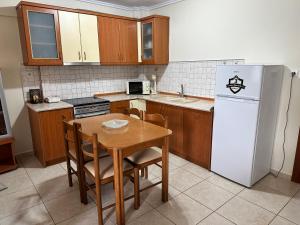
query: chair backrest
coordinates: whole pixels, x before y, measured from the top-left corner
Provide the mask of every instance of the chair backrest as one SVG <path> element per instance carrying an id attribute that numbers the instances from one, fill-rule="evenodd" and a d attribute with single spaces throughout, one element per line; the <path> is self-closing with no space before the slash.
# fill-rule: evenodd
<path id="1" fill-rule="evenodd" d="M 142 115 L 143 115 L 142 111 L 138 110 L 140 109 L 134 108 L 128 108 L 124 110 L 124 114 L 130 116 L 134 115 L 136 117 L 140 119 L 142 119 Z"/>
<path id="2" fill-rule="evenodd" d="M 85 162 L 84 157 L 85 156 L 92 158 L 93 158 L 94 162 L 95 173 L 95 177 L 96 179 L 100 177 L 99 158 L 99 149 L 98 138 L 97 134 L 89 135 L 86 134 L 82 132 L 81 126 L 80 124 L 75 122 L 74 124 L 76 136 L 78 141 L 80 165 L 81 169 L 83 169 L 83 166 Z"/>
<path id="3" fill-rule="evenodd" d="M 74 156 L 74 154 L 70 154 L 70 151 L 74 151 L 75 155 L 75 159 L 78 159 L 78 145 L 75 131 L 75 127 L 68 122 L 65 117 L 62 117 L 63 127 L 64 140 L 65 152 L 66 155 L 70 155 Z"/>
<path id="4" fill-rule="evenodd" d="M 167 117 L 164 117 L 163 115 L 155 113 L 156 114 L 148 114 L 144 112 L 143 115 L 143 120 L 150 123 L 163 127 L 168 128 L 168 124 Z"/>

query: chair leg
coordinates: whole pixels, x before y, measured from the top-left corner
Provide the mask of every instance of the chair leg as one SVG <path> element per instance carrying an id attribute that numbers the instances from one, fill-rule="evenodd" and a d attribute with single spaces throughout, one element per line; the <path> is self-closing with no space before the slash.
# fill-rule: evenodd
<path id="1" fill-rule="evenodd" d="M 146 167 L 144 168 L 145 172 L 145 179 L 148 179 L 148 167 Z"/>
<path id="2" fill-rule="evenodd" d="M 87 184 L 86 180 L 85 173 L 82 168 L 82 171 L 78 170 L 77 169 L 78 177 L 78 181 L 80 190 L 80 194 L 81 202 L 84 204 L 88 204 L 87 192 L 87 188 L 86 185 Z"/>
<path id="3" fill-rule="evenodd" d="M 139 209 L 140 205 L 140 198 L 139 183 L 139 170 L 138 168 L 134 168 L 134 207 L 135 209 Z"/>
<path id="4" fill-rule="evenodd" d="M 141 177 L 144 177 L 145 173 L 144 172 L 144 168 L 142 168 L 141 171 Z"/>
<path id="5" fill-rule="evenodd" d="M 98 224 L 100 225 L 104 225 L 103 222 L 103 212 L 102 207 L 101 190 L 101 186 L 100 181 L 96 181 L 96 200 L 98 215 Z"/>
<path id="6" fill-rule="evenodd" d="M 70 159 L 68 156 L 66 161 L 67 165 L 67 169 L 68 177 L 69 186 L 72 187 L 73 186 L 72 177 L 72 173 Z"/>

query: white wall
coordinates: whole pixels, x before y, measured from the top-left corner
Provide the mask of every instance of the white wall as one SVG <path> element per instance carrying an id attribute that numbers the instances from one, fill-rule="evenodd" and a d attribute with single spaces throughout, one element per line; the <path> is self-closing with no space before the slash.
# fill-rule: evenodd
<path id="1" fill-rule="evenodd" d="M 32 147 L 30 127 L 28 117 L 27 109 L 24 102 L 22 88 L 20 73 L 20 66 L 22 62 L 22 57 L 16 13 L 15 7 L 19 1 L 17 0 L 0 0 L 0 25 L 1 29 L 0 42 L 0 67 L 2 71 L 3 80 L 9 114 L 14 136 L 16 141 L 16 153 L 19 153 L 28 151 L 32 151 Z M 131 16 L 132 12 L 86 3 L 81 2 L 77 0 L 32 0 L 32 2 L 36 2 L 67 7 L 85 9 L 102 12 L 126 16 Z"/>
<path id="2" fill-rule="evenodd" d="M 294 0 L 192 0 L 186 0 L 151 11 L 148 14 L 158 14 L 170 16 L 170 60 L 175 61 L 219 59 L 234 59 L 238 58 L 245 59 L 247 63 L 283 64 L 294 70 L 300 69 L 300 0 Z M 291 175 L 293 165 L 300 120 L 300 82 L 297 78 L 294 83 L 294 89 L 291 104 L 290 115 L 287 133 L 287 141 L 286 145 L 287 153 L 287 157 L 283 172 Z M 284 84 L 282 95 L 282 101 L 280 109 L 279 122 L 277 131 L 272 164 L 272 168 L 275 170 L 279 169 L 282 159 L 282 141 L 288 92 L 288 78 L 286 78 Z"/>

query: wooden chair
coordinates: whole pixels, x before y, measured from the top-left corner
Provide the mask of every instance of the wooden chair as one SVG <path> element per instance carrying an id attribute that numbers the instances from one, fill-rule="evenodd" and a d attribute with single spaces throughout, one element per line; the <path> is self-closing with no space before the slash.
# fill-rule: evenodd
<path id="1" fill-rule="evenodd" d="M 158 163 L 162 161 L 162 155 L 160 151 L 162 148 L 162 144 L 164 143 L 162 143 L 157 146 L 154 146 L 150 148 L 140 151 L 137 152 L 127 157 L 127 160 L 134 165 L 135 169 L 135 174 L 136 173 L 139 174 L 139 172 L 136 172 L 136 170 L 141 170 L 141 171 L 145 170 L 145 178 L 149 177 L 148 176 L 148 166 L 151 165 L 155 164 L 160 167 L 161 167 Z M 143 113 L 143 120 L 154 124 L 160 126 L 167 128 L 168 124 L 167 123 L 167 118 L 165 118 L 160 114 L 149 114 Z"/>
<path id="2" fill-rule="evenodd" d="M 82 176 L 84 183 L 84 194 L 87 199 L 87 189 L 91 190 L 95 194 L 98 213 L 98 221 L 99 225 L 103 225 L 103 210 L 107 209 L 111 207 L 115 206 L 115 204 L 109 205 L 104 208 L 102 207 L 101 190 L 101 184 L 114 183 L 114 170 L 112 157 L 109 156 L 101 158 L 97 157 L 99 154 L 100 149 L 104 148 L 98 144 L 98 138 L 96 133 L 90 136 L 83 133 L 80 128 L 80 124 L 74 123 L 75 128 L 78 141 L 79 149 L 80 167 L 80 171 L 82 171 Z M 133 179 L 134 183 L 134 205 L 135 209 L 139 209 L 139 204 L 137 196 L 139 196 L 139 190 L 137 185 L 139 177 L 134 175 Z M 124 159 L 123 165 L 124 175 L 129 176 L 134 173 L 134 169 L 132 165 Z M 95 186 L 93 185 L 89 185 L 86 181 L 86 175 L 95 182 Z M 86 162 L 84 157 L 89 157 L 93 159 L 92 161 Z M 88 147 L 86 146 L 92 146 L 92 148 Z M 126 198 L 128 199 L 132 197 Z"/>
<path id="3" fill-rule="evenodd" d="M 143 113 L 143 112 L 136 108 L 129 108 L 124 110 L 124 114 L 129 116 L 133 116 L 137 118 L 142 119 Z"/>
<path id="4" fill-rule="evenodd" d="M 78 160 L 77 154 L 78 156 L 78 145 L 75 138 L 75 128 L 66 121 L 64 117 L 63 118 L 63 126 L 65 153 L 67 166 L 67 170 L 69 185 L 70 187 L 73 186 L 72 175 L 75 174 L 79 179 L 79 175 L 77 169 L 78 167 L 79 168 Z M 74 168 L 71 163 L 71 161 L 73 161 L 77 167 L 77 168 Z"/>
<path id="5" fill-rule="evenodd" d="M 142 119 L 143 117 L 143 111 L 140 110 L 136 108 L 128 108 L 124 110 L 124 114 L 130 116 L 134 117 L 135 118 Z M 146 168 L 141 169 L 141 177 L 145 177 L 147 180 L 148 176 L 148 167 L 144 167 Z"/>
<path id="6" fill-rule="evenodd" d="M 69 185 L 70 187 L 73 186 L 72 176 L 74 173 L 77 177 L 80 188 L 83 184 L 82 183 L 82 177 L 78 169 L 80 167 L 79 162 L 79 151 L 78 142 L 76 136 L 76 130 L 74 126 L 69 124 L 66 120 L 64 116 L 63 118 L 63 125 L 65 153 L 67 166 L 67 170 Z M 82 191 L 80 192 L 81 202 L 82 202 L 86 204 L 88 202 L 87 201 L 84 197 Z M 108 156 L 108 154 L 104 151 L 100 151 L 100 155 L 99 156 L 100 158 Z M 94 159 L 93 158 L 86 156 L 85 158 L 85 162 L 91 161 Z M 76 168 L 73 167 L 71 161 L 73 161 L 76 166 Z M 93 146 L 89 145 L 87 145 L 86 148 L 90 148 Z M 80 123 L 79 125 L 78 129 L 80 129 Z"/>

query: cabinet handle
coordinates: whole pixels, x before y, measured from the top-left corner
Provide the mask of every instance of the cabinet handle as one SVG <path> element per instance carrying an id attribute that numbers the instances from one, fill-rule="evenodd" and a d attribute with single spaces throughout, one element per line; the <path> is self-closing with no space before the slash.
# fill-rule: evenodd
<path id="1" fill-rule="evenodd" d="M 84 60 L 86 60 L 86 52 L 84 52 Z"/>
<path id="2" fill-rule="evenodd" d="M 79 50 L 78 53 L 79 60 L 81 60 L 81 54 Z"/>

